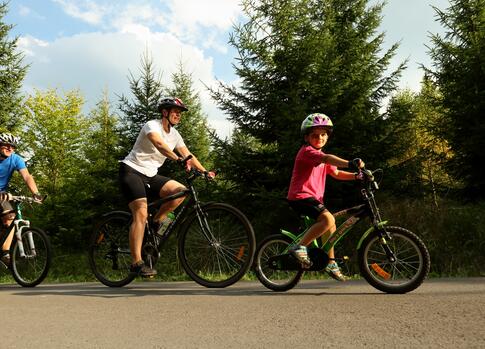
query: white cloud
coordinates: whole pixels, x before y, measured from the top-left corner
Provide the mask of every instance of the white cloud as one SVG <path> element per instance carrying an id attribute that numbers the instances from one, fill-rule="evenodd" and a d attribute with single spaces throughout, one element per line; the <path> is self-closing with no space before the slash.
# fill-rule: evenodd
<path id="1" fill-rule="evenodd" d="M 59 4 L 64 9 L 65 13 L 71 16 L 82 20 L 90 24 L 100 24 L 105 16 L 109 10 L 109 7 L 103 6 L 94 1 L 88 0 L 78 0 L 74 1 L 70 0 L 53 0 L 54 2 Z"/>
<path id="2" fill-rule="evenodd" d="M 31 64 L 23 86 L 30 93 L 34 88 L 42 90 L 54 87 L 61 92 L 77 89 L 84 95 L 86 102 L 86 112 L 90 110 L 102 96 L 103 91 L 107 89 L 114 107 L 118 104 L 118 95 L 131 96 L 128 79 L 129 72 L 138 77 L 142 55 L 148 51 L 152 56 L 155 67 L 162 73 L 162 82 L 167 86 L 171 86 L 172 73 L 178 70 L 178 64 L 182 61 L 185 71 L 192 74 L 194 91 L 199 93 L 203 111 L 208 117 L 209 124 L 214 127 L 221 137 L 228 137 L 234 128 L 211 98 L 205 86 L 215 86 L 214 60 L 209 54 L 208 48 L 218 52 L 227 53 L 227 34 L 232 24 L 240 14 L 239 0 L 165 0 L 155 1 L 141 0 L 136 2 L 120 0 L 116 2 L 105 0 L 50 0 L 60 6 L 67 15 L 91 26 L 96 32 L 78 34 L 70 36 L 63 36 L 49 42 L 38 39 L 31 35 L 25 35 L 19 39 L 19 48 L 25 53 L 25 63 Z M 28 15 L 29 11 L 26 7 L 23 12 Z"/>
<path id="3" fill-rule="evenodd" d="M 211 99 L 204 85 L 212 86 L 216 83 L 214 78 L 212 58 L 205 56 L 203 51 L 193 46 L 184 43 L 170 33 L 151 33 L 145 27 L 145 31 L 134 30 L 123 33 L 90 33 L 61 38 L 49 43 L 30 37 L 22 37 L 19 41 L 19 48 L 26 54 L 26 62 L 31 64 L 25 80 L 26 89 L 30 92 L 34 87 L 40 89 L 56 88 L 65 91 L 77 89 L 85 96 L 88 110 L 92 108 L 100 98 L 104 89 L 108 89 L 115 107 L 118 101 L 117 95 L 125 95 L 131 97 L 128 80 L 130 71 L 136 78 L 139 74 L 141 57 L 147 50 L 152 56 L 155 67 L 161 72 L 162 82 L 167 86 L 171 86 L 172 73 L 176 71 L 180 60 L 184 66 L 184 70 L 192 74 L 194 90 L 199 92 L 204 112 L 208 115 L 209 122 L 215 127 L 221 136 L 227 136 L 231 130 L 229 124 Z"/>
<path id="4" fill-rule="evenodd" d="M 241 11 L 239 4 L 240 0 L 209 0 L 205 1 L 195 0 L 170 0 L 168 4 L 172 14 L 171 16 L 172 22 L 180 26 L 184 26 L 199 25 L 205 27 L 214 27 L 222 30 L 226 30 L 230 28 L 232 24 L 237 18 Z"/>

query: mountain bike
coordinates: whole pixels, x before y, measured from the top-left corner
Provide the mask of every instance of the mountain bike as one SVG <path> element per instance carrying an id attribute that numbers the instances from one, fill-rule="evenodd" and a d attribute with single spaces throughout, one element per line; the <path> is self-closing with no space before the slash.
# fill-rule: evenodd
<path id="1" fill-rule="evenodd" d="M 149 216 L 145 228 L 142 249 L 142 258 L 149 267 L 155 266 L 160 256 L 160 250 L 173 232 L 177 230 L 178 244 L 178 257 L 183 268 L 190 278 L 201 285 L 212 288 L 222 288 L 233 284 L 242 278 L 252 264 L 256 244 L 254 232 L 251 224 L 242 212 L 229 204 L 212 202 L 204 203 L 199 201 L 197 191 L 193 183 L 198 178 L 210 179 L 207 175 L 194 169 L 186 173 L 187 189 L 179 193 L 156 200 L 148 205 Z M 99 281 L 110 287 L 119 287 L 129 284 L 136 276 L 129 272 L 131 261 L 129 245 L 129 231 L 132 220 L 131 213 L 122 211 L 114 211 L 104 215 L 93 231 L 89 245 L 89 263 L 94 274 Z M 163 203 L 179 198 L 183 196 L 187 197 L 175 214 L 173 220 L 162 234 L 157 233 L 153 218 Z"/>
<path id="2" fill-rule="evenodd" d="M 296 244 L 300 241 L 313 222 L 309 217 L 302 217 L 304 223 L 299 235 L 282 229 L 280 234 L 270 235 L 260 242 L 255 253 L 255 273 L 260 282 L 266 287 L 275 291 L 286 291 L 296 286 L 302 277 L 305 271 L 323 271 L 328 263 L 328 251 L 346 236 L 353 226 L 366 217 L 370 219 L 370 226 L 360 238 L 356 246 L 360 273 L 369 284 L 381 291 L 389 293 L 404 293 L 409 292 L 419 287 L 429 273 L 430 263 L 430 257 L 426 245 L 416 234 L 402 227 L 388 225 L 388 221 L 382 219 L 373 193 L 380 188 L 373 174 L 382 173 L 381 169 L 373 171 L 365 169 L 360 169 L 362 204 L 342 210 L 334 214 L 334 218 L 342 217 L 346 218 L 326 242 L 314 240 L 307 250 L 312 263 L 310 268 L 304 269 L 294 256 L 288 252 L 291 245 Z"/>
<path id="3" fill-rule="evenodd" d="M 14 237 L 9 251 L 10 259 L 10 263 L 5 263 L 0 260 L 0 264 L 11 271 L 13 277 L 18 284 L 24 287 L 34 287 L 43 281 L 47 275 L 49 270 L 52 258 L 52 248 L 48 236 L 43 230 L 36 228 L 30 226 L 30 221 L 23 218 L 22 211 L 23 203 L 33 204 L 32 203 L 40 204 L 41 202 L 25 196 L 12 196 L 11 200 L 14 204 L 15 213 L 15 217 L 13 221 L 7 229 L 6 232 L 14 231 Z M 0 245 L 3 245 L 9 234 L 5 233 L 0 238 Z"/>

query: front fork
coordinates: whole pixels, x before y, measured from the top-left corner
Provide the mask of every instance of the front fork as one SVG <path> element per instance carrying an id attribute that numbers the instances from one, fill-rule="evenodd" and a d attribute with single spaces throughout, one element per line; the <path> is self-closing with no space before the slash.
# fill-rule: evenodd
<path id="1" fill-rule="evenodd" d="M 25 251 L 24 243 L 22 239 L 22 231 L 30 227 L 30 221 L 21 219 L 17 219 L 19 220 L 14 221 L 15 227 L 15 238 L 16 238 L 19 251 L 19 256 L 23 258 L 30 257 L 36 257 L 36 251 L 32 231 L 27 231 L 26 238 L 27 238 L 28 250 L 28 256 Z"/>
<path id="2" fill-rule="evenodd" d="M 388 233 L 385 227 L 388 221 L 381 221 L 372 225 L 362 236 L 357 246 L 358 251 L 360 249 L 362 244 L 366 237 L 374 231 L 376 231 L 379 237 L 379 240 L 389 261 L 393 264 L 396 260 L 396 257 L 394 253 L 388 245 L 388 241 L 392 241 L 392 236 Z"/>
<path id="3" fill-rule="evenodd" d="M 379 225 L 381 226 L 377 228 L 377 233 L 378 233 L 381 244 L 387 256 L 388 260 L 392 263 L 396 262 L 396 257 L 394 253 L 389 246 L 387 242 L 391 240 L 392 240 L 392 238 L 390 234 L 386 230 L 384 225 Z"/>

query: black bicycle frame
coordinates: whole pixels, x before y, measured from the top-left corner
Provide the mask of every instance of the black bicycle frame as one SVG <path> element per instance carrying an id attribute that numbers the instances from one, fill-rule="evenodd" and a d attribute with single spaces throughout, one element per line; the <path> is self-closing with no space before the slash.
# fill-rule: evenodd
<path id="1" fill-rule="evenodd" d="M 158 246 L 162 245 L 170 236 L 174 228 L 181 219 L 182 216 L 185 220 L 184 214 L 189 206 L 192 204 L 198 220 L 203 234 L 207 241 L 214 241 L 211 237 L 212 233 L 208 231 L 208 226 L 207 222 L 204 222 L 205 218 L 202 213 L 200 204 L 197 193 L 193 184 L 192 183 L 197 176 L 194 172 L 187 179 L 188 188 L 175 194 L 156 200 L 148 205 L 150 211 L 156 211 L 165 203 L 187 195 L 189 193 L 190 198 L 184 201 L 173 221 L 169 225 L 162 235 L 156 235 L 152 230 L 148 221 L 145 227 L 145 231 L 149 237 L 155 237 Z M 150 214 L 149 221 L 153 218 Z"/>

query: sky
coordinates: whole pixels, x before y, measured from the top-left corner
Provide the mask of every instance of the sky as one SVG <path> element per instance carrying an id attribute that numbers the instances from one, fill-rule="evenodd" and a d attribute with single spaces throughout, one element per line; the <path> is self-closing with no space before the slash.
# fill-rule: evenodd
<path id="1" fill-rule="evenodd" d="M 224 138 L 230 135 L 232 126 L 210 97 L 205 86 L 215 86 L 218 81 L 237 85 L 238 78 L 234 72 L 236 51 L 227 43 L 234 24 L 244 20 L 239 0 L 27 0 L 9 0 L 9 11 L 3 21 L 14 26 L 10 33 L 11 37 L 19 37 L 18 48 L 24 55 L 24 63 L 30 65 L 24 81 L 24 92 L 31 93 L 35 90 L 57 89 L 61 94 L 76 88 L 85 97 L 87 111 L 93 108 L 106 90 L 115 109 L 120 95 L 131 97 L 128 79 L 130 72 L 137 78 L 143 55 L 148 51 L 161 75 L 161 81 L 170 87 L 172 74 L 181 61 L 185 70 L 192 75 L 195 90 L 200 94 L 203 111 L 210 125 Z M 449 6 L 449 0 L 388 0 L 383 12 L 380 30 L 386 33 L 383 49 L 388 49 L 394 42 L 399 42 L 400 46 L 391 64 L 391 69 L 407 58 L 409 67 L 403 74 L 399 86 L 417 91 L 423 74 L 420 64 L 430 67 L 431 62 L 427 54 L 430 34 L 443 34 L 444 30 L 436 20 L 436 15 L 431 5 L 443 10 Z"/>

